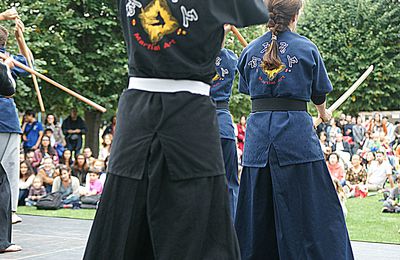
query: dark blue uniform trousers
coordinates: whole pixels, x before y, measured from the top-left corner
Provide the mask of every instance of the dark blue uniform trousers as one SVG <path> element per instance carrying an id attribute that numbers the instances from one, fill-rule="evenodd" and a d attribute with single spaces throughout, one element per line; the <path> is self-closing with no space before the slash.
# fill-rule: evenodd
<path id="1" fill-rule="evenodd" d="M 231 215 L 234 220 L 235 217 L 239 190 L 238 173 L 238 161 L 236 143 L 234 140 L 226 139 L 221 137 L 221 145 L 222 149 L 225 168 L 229 194 L 229 199 L 230 205 Z"/>
<path id="2" fill-rule="evenodd" d="M 242 260 L 270 259 L 297 260 L 342 260 L 353 259 L 353 255 L 343 213 L 335 190 L 325 162 L 323 160 L 314 162 L 279 167 L 276 151 L 271 146 L 268 166 L 261 168 L 244 167 L 242 174 L 235 225 L 240 245 Z"/>

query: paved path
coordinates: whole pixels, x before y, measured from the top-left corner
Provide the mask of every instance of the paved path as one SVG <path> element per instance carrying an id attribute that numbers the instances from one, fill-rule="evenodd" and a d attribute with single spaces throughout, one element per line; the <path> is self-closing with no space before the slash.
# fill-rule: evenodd
<path id="1" fill-rule="evenodd" d="M 23 222 L 13 226 L 14 230 L 13 236 L 14 242 L 24 247 L 23 251 L 16 253 L 0 254 L 0 260 L 14 260 L 18 259 L 39 260 L 81 260 L 90 228 L 92 222 L 87 220 L 80 220 L 60 218 L 39 217 L 33 216 L 22 216 Z M 393 245 L 373 243 L 356 242 L 352 242 L 353 249 L 357 260 L 391 260 L 400 259 L 400 245 Z"/>

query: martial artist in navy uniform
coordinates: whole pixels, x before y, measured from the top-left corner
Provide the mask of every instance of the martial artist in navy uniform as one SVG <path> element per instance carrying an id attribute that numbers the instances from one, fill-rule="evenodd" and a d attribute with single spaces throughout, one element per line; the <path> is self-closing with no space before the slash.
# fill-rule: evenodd
<path id="1" fill-rule="evenodd" d="M 5 252 L 11 252 L 20 251 L 21 247 L 11 243 L 12 219 L 12 213 L 16 214 L 19 189 L 18 187 L 19 177 L 19 162 L 20 140 L 21 129 L 16 106 L 12 97 L 15 93 L 15 81 L 18 76 L 25 76 L 30 74 L 25 71 L 12 65 L 12 59 L 27 65 L 27 61 L 25 57 L 21 55 L 10 55 L 10 58 L 5 61 L 0 62 L 0 253 Z M 0 52 L 6 53 L 6 44 L 8 36 L 8 32 L 4 27 L 0 26 Z M 16 21 L 16 31 L 23 31 L 23 25 L 21 21 Z M 17 37 L 17 42 L 20 48 L 22 47 L 21 37 Z M 4 13 L 11 14 L 17 11 L 10 9 Z M 13 14 L 12 17 L 8 16 L 7 20 L 15 19 Z"/>
<path id="2" fill-rule="evenodd" d="M 238 68 L 240 76 L 239 91 L 252 97 L 252 111 L 247 122 L 246 140 L 243 157 L 243 168 L 235 224 L 240 246 L 242 259 L 282 259 L 337 260 L 354 259 L 345 222 L 340 203 L 332 182 L 313 124 L 312 118 L 307 112 L 307 102 L 313 101 L 321 117 L 326 121 L 332 116 L 325 109 L 326 94 L 332 91 L 332 86 L 317 48 L 310 40 L 293 32 L 301 6 L 301 0 L 294 1 L 270 0 L 268 6 L 270 17 L 268 24 L 270 31 L 252 42 L 243 52 L 239 60 Z"/>
<path id="3" fill-rule="evenodd" d="M 119 0 L 119 14 L 128 52 L 129 86 L 119 100 L 117 123 L 105 186 L 85 252 L 84 259 L 233 259 L 239 259 L 240 255 L 236 236 L 230 215 L 229 204 L 215 105 L 209 96 L 212 79 L 215 75 L 215 60 L 219 53 L 224 35 L 223 25 L 227 23 L 242 26 L 265 23 L 269 17 L 263 0 L 226 0 L 222 1 L 206 0 Z"/>
<path id="4" fill-rule="evenodd" d="M 230 50 L 223 48 L 220 53 L 215 62 L 217 74 L 213 79 L 212 85 L 210 91 L 210 95 L 216 103 L 220 137 L 226 174 L 228 185 L 230 205 L 231 215 L 234 220 L 235 215 L 239 188 L 238 175 L 238 160 L 234 128 L 231 115 L 229 111 L 229 101 L 232 91 L 232 87 L 237 69 L 238 57 Z"/>

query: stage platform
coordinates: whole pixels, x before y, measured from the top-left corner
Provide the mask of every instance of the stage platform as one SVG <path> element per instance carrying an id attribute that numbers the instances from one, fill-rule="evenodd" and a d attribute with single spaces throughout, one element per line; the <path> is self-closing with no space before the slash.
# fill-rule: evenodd
<path id="1" fill-rule="evenodd" d="M 82 259 L 82 257 L 92 221 L 61 218 L 54 218 L 33 216 L 21 215 L 23 222 L 13 226 L 13 241 L 23 247 L 23 251 L 15 253 L 0 254 L 0 260 L 14 260 L 18 259 L 37 260 L 77 260 Z M 375 243 L 356 242 L 352 242 L 356 260 L 386 260 L 400 259 L 400 245 L 381 244 Z"/>

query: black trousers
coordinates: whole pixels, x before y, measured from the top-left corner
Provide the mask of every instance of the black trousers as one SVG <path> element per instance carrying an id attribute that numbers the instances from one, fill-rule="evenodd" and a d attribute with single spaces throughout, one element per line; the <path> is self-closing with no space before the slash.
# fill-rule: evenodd
<path id="1" fill-rule="evenodd" d="M 12 229 L 11 212 L 11 194 L 10 185 L 8 181 L 7 175 L 2 165 L 0 163 L 0 251 L 3 251 L 11 245 L 11 233 Z"/>
<path id="2" fill-rule="evenodd" d="M 178 180 L 172 178 L 166 160 L 159 137 L 155 136 L 151 143 L 150 151 L 147 158 L 145 171 L 142 180 L 108 174 L 104 190 L 90 235 L 84 256 L 85 260 L 134 259 L 180 259 L 201 260 L 205 259 L 228 260 L 240 259 L 237 239 L 230 216 L 230 211 L 226 180 L 224 175 Z"/>

